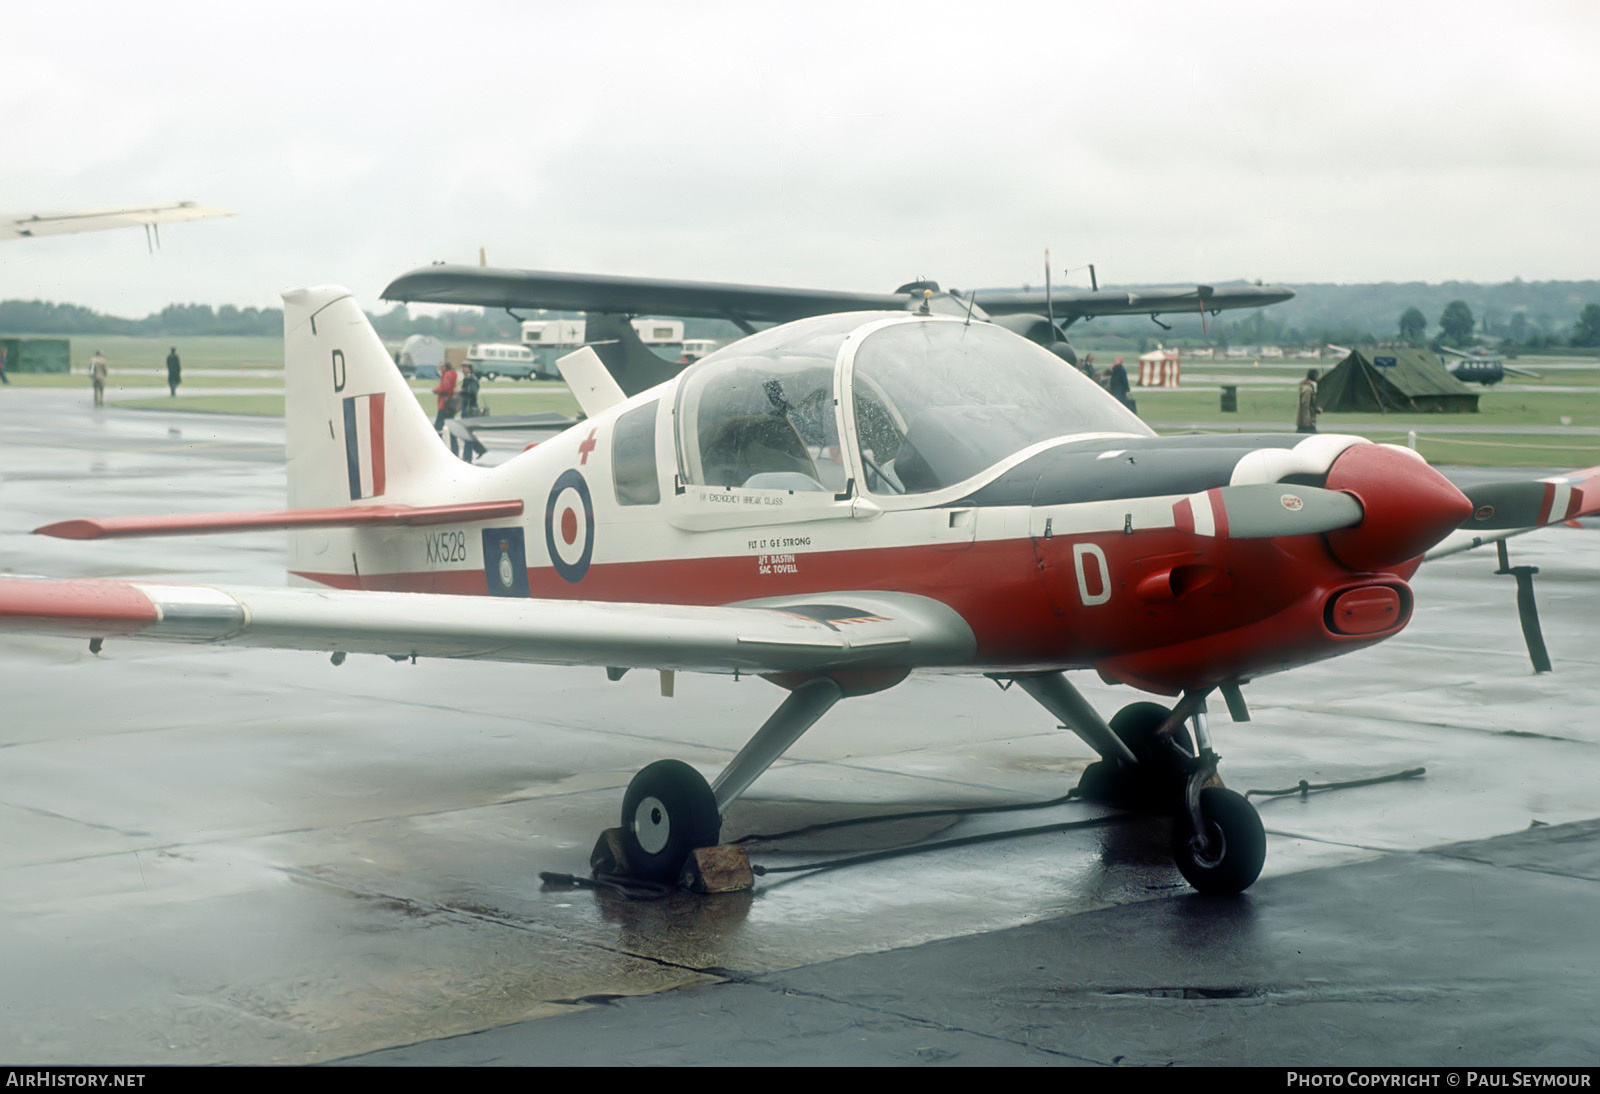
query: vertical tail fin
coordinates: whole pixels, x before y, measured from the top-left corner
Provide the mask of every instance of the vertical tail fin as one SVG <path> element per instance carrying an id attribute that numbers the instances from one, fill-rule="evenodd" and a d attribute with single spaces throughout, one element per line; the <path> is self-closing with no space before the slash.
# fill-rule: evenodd
<path id="1" fill-rule="evenodd" d="M 342 287 L 318 287 L 284 293 L 286 425 L 288 503 L 291 508 L 339 506 L 372 499 L 414 504 L 438 501 L 446 488 L 471 470 L 451 456 L 354 298 Z"/>

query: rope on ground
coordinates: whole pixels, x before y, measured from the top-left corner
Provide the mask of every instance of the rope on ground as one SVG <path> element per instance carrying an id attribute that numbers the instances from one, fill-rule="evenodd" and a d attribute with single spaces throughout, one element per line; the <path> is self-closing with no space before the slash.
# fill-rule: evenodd
<path id="1" fill-rule="evenodd" d="M 861 855 L 783 867 L 774 867 L 752 864 L 751 871 L 758 876 L 785 873 L 818 872 L 923 853 L 1037 835 L 1053 834 L 1073 830 L 1105 826 L 1125 819 L 1126 814 L 1116 814 L 1101 817 L 1022 829 L 1015 829 L 931 843 L 925 843 Z"/>
<path id="2" fill-rule="evenodd" d="M 1127 820 L 1132 814 L 1114 813 L 1098 817 L 912 845 L 863 854 L 780 867 L 751 863 L 751 872 L 758 876 L 822 872 L 914 855 L 1008 840 L 1107 826 Z M 849 827 L 948 816 L 953 817 L 1043 809 L 1082 800 L 1075 786 L 1068 794 L 1044 801 L 915 811 L 848 818 L 814 824 L 782 832 L 750 834 L 730 842 L 737 845 L 771 843 L 813 833 Z M 617 875 L 584 876 L 543 871 L 538 875 L 544 883 L 611 893 L 633 901 L 658 901 L 679 891 L 676 886 Z M 1244 797 L 1278 797 L 1368 786 L 1422 777 L 1427 769 L 1419 767 L 1379 776 L 1328 783 L 1311 783 L 1303 778 L 1293 787 L 1281 789 L 1249 789 Z"/>
<path id="3" fill-rule="evenodd" d="M 1362 779 L 1339 782 L 1313 784 L 1303 779 L 1294 787 L 1275 790 L 1252 789 L 1244 792 L 1247 799 L 1253 796 L 1266 797 L 1276 797 L 1297 794 L 1304 798 L 1314 791 L 1336 790 L 1374 785 L 1400 780 L 1418 778 L 1425 775 L 1426 770 L 1423 766 L 1389 774 Z"/>
<path id="4" fill-rule="evenodd" d="M 1065 804 L 1078 798 L 1078 791 L 1075 787 L 1065 795 L 1045 801 L 993 806 L 973 806 L 858 817 L 818 823 L 783 832 L 767 834 L 758 833 L 746 835 L 732 842 L 738 845 L 757 842 L 774 842 L 816 832 L 861 825 L 893 822 L 943 816 L 961 816 L 1043 809 Z"/>
<path id="5" fill-rule="evenodd" d="M 542 872 L 537 876 L 547 885 L 561 885 L 610 893 L 635 901 L 650 901 L 662 899 L 679 891 L 675 885 L 668 885 L 637 878 L 632 878 L 613 875 L 585 876 L 553 872 Z"/>

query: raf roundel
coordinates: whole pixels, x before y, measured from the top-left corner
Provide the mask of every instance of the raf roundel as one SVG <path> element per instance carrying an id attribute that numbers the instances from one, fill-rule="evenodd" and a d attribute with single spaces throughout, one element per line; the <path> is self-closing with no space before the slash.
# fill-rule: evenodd
<path id="1" fill-rule="evenodd" d="M 568 583 L 578 583 L 585 576 L 593 554 L 595 523 L 592 499 L 586 481 L 577 469 L 569 469 L 556 479 L 548 498 L 545 517 L 545 540 L 551 562 L 557 573 Z"/>

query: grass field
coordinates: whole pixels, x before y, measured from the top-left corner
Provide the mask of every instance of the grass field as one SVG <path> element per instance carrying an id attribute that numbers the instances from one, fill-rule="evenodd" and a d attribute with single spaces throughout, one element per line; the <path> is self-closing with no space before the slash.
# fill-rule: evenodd
<path id="1" fill-rule="evenodd" d="M 1513 376 L 1508 383 L 1481 389 L 1477 414 L 1323 414 L 1317 424 L 1324 433 L 1353 433 L 1388 443 L 1409 444 L 1411 430 L 1419 430 L 1415 448 L 1431 462 L 1486 467 L 1587 467 L 1600 463 L 1600 438 L 1548 433 L 1493 433 L 1493 427 L 1600 427 L 1600 364 L 1587 368 L 1547 369 L 1536 378 Z M 1289 382 L 1261 386 L 1262 376 L 1298 377 L 1305 373 L 1300 365 L 1253 368 L 1223 361 L 1195 361 L 1189 373 L 1204 373 L 1208 384 L 1238 382 L 1238 413 L 1221 413 L 1221 394 L 1213 387 L 1175 392 L 1133 389 L 1142 418 L 1157 423 L 1158 433 L 1228 432 L 1242 422 L 1282 422 L 1283 429 L 1293 428 L 1298 386 Z M 1536 371 L 1550 361 L 1527 360 L 1516 363 Z M 1449 432 L 1453 424 L 1470 425 L 1470 432 Z M 1560 358 L 1562 365 L 1582 365 L 1582 361 Z"/>
<path id="2" fill-rule="evenodd" d="M 1376 440 L 1407 443 L 1410 430 L 1419 429 L 1415 446 L 1433 462 L 1484 466 L 1587 466 L 1600 463 L 1600 437 L 1496 433 L 1491 427 L 1561 426 L 1600 427 L 1600 363 L 1574 358 L 1525 357 L 1512 363 L 1540 373 L 1539 378 L 1509 377 L 1508 385 L 1532 390 L 1507 390 L 1504 384 L 1482 390 L 1479 414 L 1324 414 L 1320 422 L 1323 432 L 1354 432 Z M 18 387 L 87 387 L 86 362 L 97 348 L 109 359 L 113 387 L 165 388 L 164 363 L 169 347 L 176 347 L 184 363 L 187 388 L 275 388 L 281 384 L 282 339 L 274 337 L 149 338 L 84 336 L 72 338 L 73 375 L 11 374 Z M 1186 361 L 1186 374 L 1199 373 L 1223 382 L 1239 377 L 1238 413 L 1223 414 L 1215 388 L 1159 392 L 1134 390 L 1143 417 L 1167 433 L 1233 431 L 1245 423 L 1280 423 L 1285 430 L 1293 427 L 1296 393 L 1293 383 L 1251 385 L 1249 379 L 1298 377 L 1312 362 L 1271 362 L 1258 368 L 1245 360 Z M 112 400 L 114 405 L 136 408 L 282 416 L 283 396 L 269 393 L 186 395 Z M 551 410 L 576 414 L 576 401 L 558 383 L 484 383 L 481 398 L 495 413 L 505 415 Z M 433 415 L 432 380 L 410 385 L 429 416 Z M 1471 432 L 1434 432 L 1456 422 L 1473 428 Z M 1576 387 L 1593 390 L 1580 392 L 1539 389 Z M 231 375 L 194 375 L 197 370 Z"/>
<path id="3" fill-rule="evenodd" d="M 164 369 L 168 350 L 176 348 L 184 369 L 224 369 L 281 368 L 283 360 L 282 337 L 220 336 L 157 338 L 102 335 L 79 335 L 70 337 L 70 361 L 74 372 L 87 372 L 89 360 L 98 349 L 106 358 L 109 370 L 114 374 L 120 369 Z M 29 337 L 6 332 L 8 337 Z M 13 382 L 21 378 L 13 373 Z"/>
<path id="4" fill-rule="evenodd" d="M 242 372 L 237 375 L 215 375 L 197 376 L 190 370 L 186 370 L 180 390 L 184 388 L 245 387 L 252 388 L 281 387 L 281 375 L 270 372 L 254 375 Z M 75 388 L 90 389 L 91 382 L 85 369 L 71 374 L 7 373 L 10 384 L 27 388 Z M 130 387 L 168 388 L 164 367 L 160 373 L 145 372 L 111 371 L 108 380 L 109 388 Z"/>
<path id="5" fill-rule="evenodd" d="M 1399 413 L 1323 413 L 1318 426 L 1326 431 L 1346 431 L 1382 427 L 1397 428 L 1395 422 L 1418 423 L 1434 427 L 1457 423 L 1476 427 L 1499 426 L 1600 426 L 1600 388 L 1593 393 L 1503 391 L 1490 389 L 1481 395 L 1477 414 Z M 1275 421 L 1292 429 L 1296 413 L 1297 389 L 1293 385 L 1269 388 L 1239 388 L 1237 414 L 1225 414 L 1220 411 L 1220 396 L 1216 390 L 1148 392 L 1134 389 L 1141 416 L 1151 422 L 1226 424 L 1231 421 Z"/>

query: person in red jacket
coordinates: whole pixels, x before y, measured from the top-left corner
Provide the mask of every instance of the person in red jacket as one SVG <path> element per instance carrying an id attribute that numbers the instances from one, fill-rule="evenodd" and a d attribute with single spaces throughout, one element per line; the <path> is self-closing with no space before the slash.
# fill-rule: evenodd
<path id="1" fill-rule="evenodd" d="M 439 383 L 432 391 L 437 397 L 437 413 L 435 421 L 435 429 L 442 432 L 448 419 L 455 417 L 459 407 L 457 392 L 458 373 L 447 359 L 442 366 Z M 453 433 L 448 437 L 453 455 L 459 455 L 459 442 Z"/>

